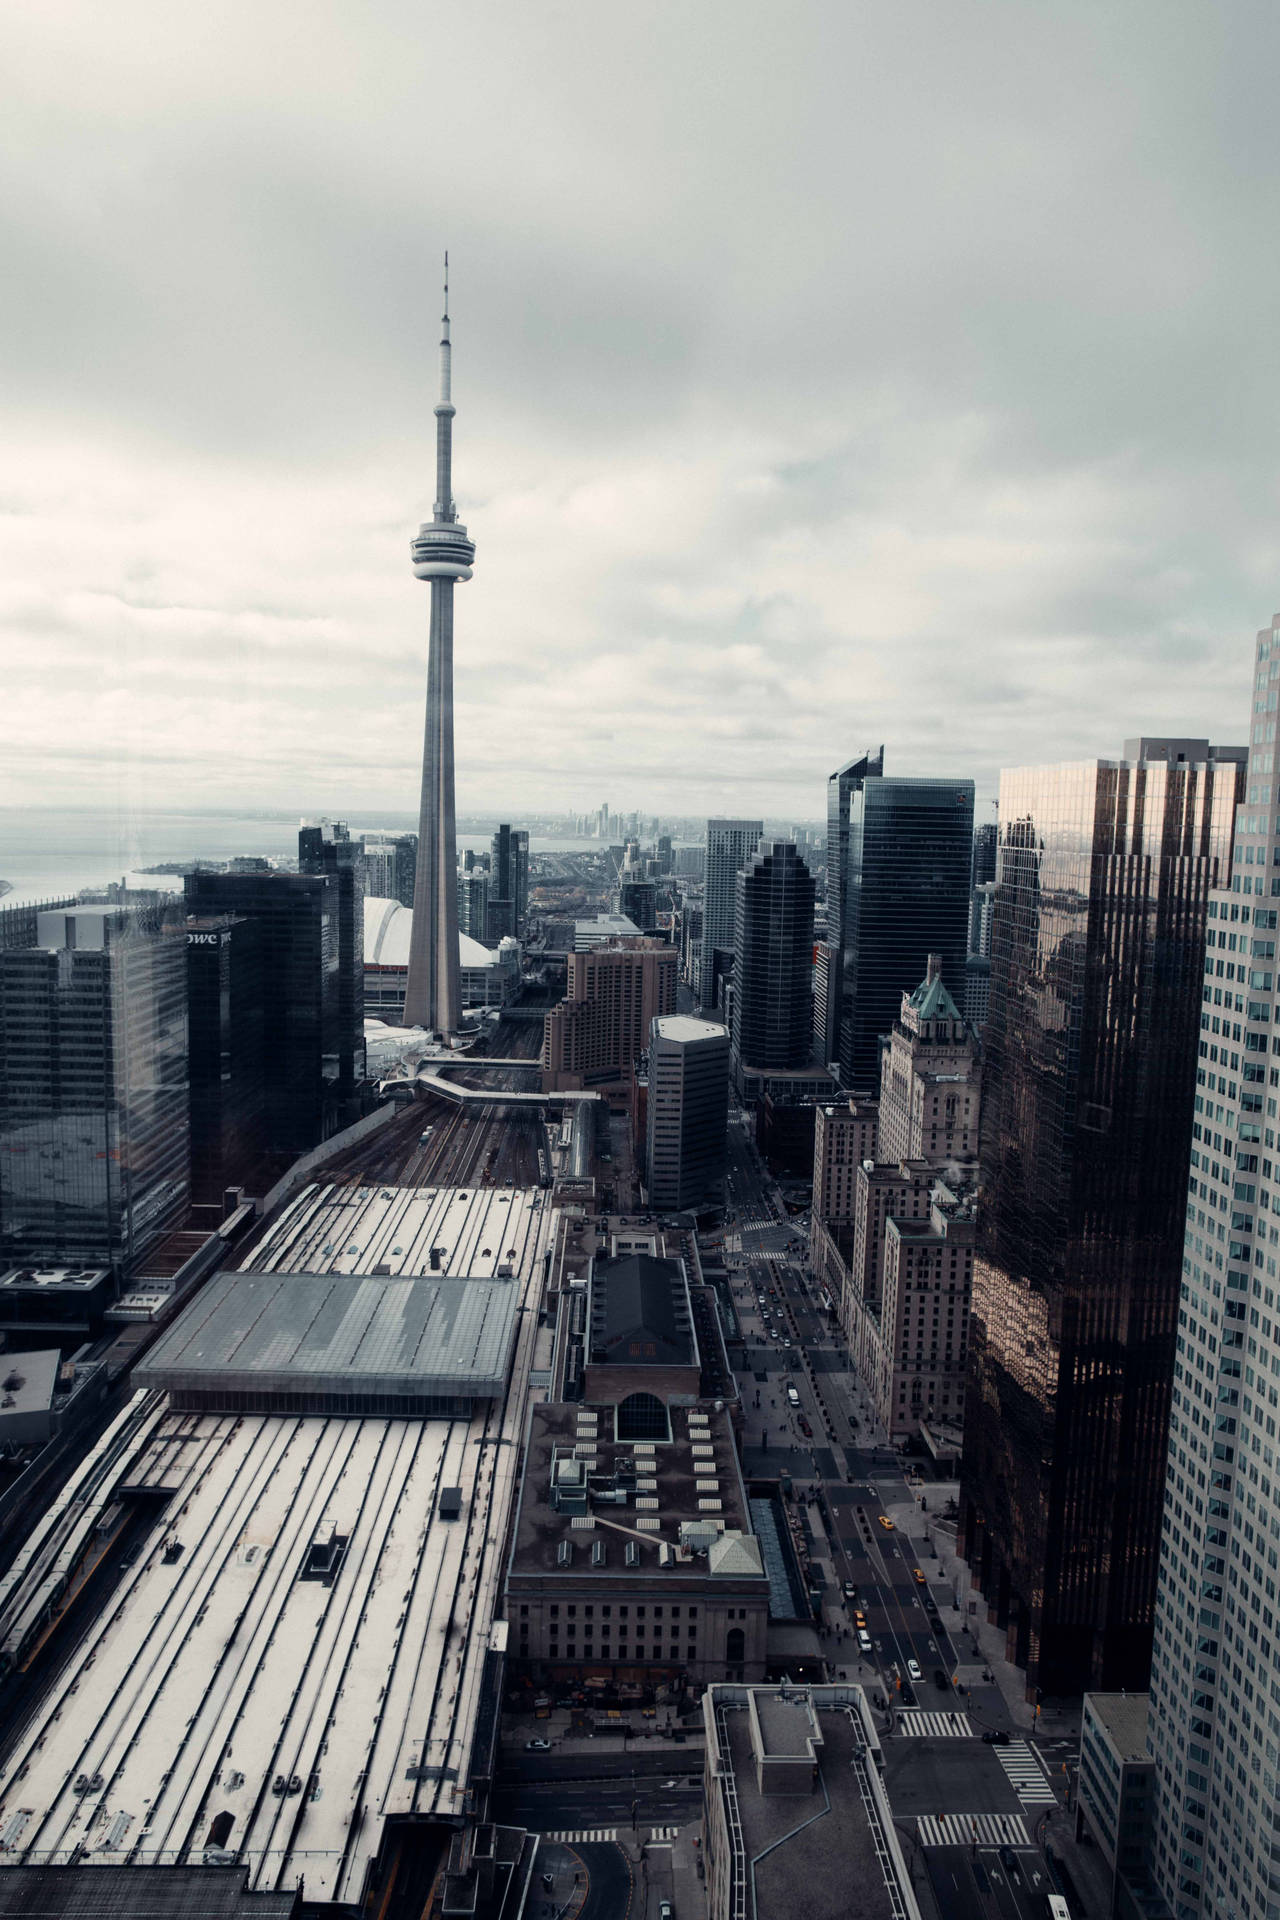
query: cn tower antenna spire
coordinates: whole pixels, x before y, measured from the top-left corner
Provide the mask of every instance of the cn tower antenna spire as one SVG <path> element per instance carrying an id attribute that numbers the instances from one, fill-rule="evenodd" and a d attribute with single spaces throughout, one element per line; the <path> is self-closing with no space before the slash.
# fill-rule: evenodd
<path id="1" fill-rule="evenodd" d="M 422 524 L 412 546 L 414 575 L 430 583 L 431 603 L 426 722 L 415 889 L 404 1013 L 405 1024 L 422 1026 L 446 1036 L 458 1031 L 461 1022 L 457 901 L 453 704 L 453 599 L 455 583 L 470 580 L 475 548 L 457 517 L 451 482 L 453 404 L 451 396 L 451 351 L 447 252 L 444 261 L 444 308 L 440 346 L 440 393 L 436 408 L 436 496 L 432 521 Z"/>

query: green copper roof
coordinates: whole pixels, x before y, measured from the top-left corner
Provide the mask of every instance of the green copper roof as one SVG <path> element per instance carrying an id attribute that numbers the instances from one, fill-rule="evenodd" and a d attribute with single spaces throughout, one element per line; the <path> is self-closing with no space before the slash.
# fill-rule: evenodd
<path id="1" fill-rule="evenodd" d="M 938 974 L 931 980 L 926 978 L 910 997 L 910 1004 L 922 1021 L 945 1020 L 958 1021 L 963 1017 Z"/>

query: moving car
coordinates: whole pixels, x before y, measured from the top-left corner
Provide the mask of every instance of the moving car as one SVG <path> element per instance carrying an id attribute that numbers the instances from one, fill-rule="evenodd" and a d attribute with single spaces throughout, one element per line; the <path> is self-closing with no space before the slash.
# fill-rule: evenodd
<path id="1" fill-rule="evenodd" d="M 904 1680 L 901 1684 L 901 1701 L 904 1706 L 912 1707 L 916 1705 L 916 1696 L 910 1683 Z"/>
<path id="2" fill-rule="evenodd" d="M 907 1663 L 907 1670 L 910 1677 L 913 1681 L 919 1681 L 922 1677 L 921 1669 L 917 1661 L 913 1658 L 908 1658 Z"/>
<path id="3" fill-rule="evenodd" d="M 984 1731 L 981 1737 L 984 1742 L 991 1745 L 1002 1745 L 1009 1744 L 1010 1736 L 1007 1731 L 999 1729 L 989 1729 Z"/>
<path id="4" fill-rule="evenodd" d="M 893 1520 L 886 1515 L 882 1514 L 877 1516 L 879 1523 L 884 1530 L 891 1531 L 895 1529 L 895 1524 Z"/>
<path id="5" fill-rule="evenodd" d="M 922 1586 L 926 1584 L 926 1574 L 917 1566 L 913 1571 L 913 1576 L 916 1583 Z"/>

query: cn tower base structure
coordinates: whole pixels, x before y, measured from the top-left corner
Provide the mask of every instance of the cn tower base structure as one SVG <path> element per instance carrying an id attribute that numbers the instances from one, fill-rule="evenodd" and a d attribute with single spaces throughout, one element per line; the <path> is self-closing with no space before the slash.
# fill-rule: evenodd
<path id="1" fill-rule="evenodd" d="M 430 583 L 431 603 L 426 716 L 414 905 L 404 1012 L 404 1021 L 448 1037 L 460 1028 L 459 940 L 456 876 L 457 865 L 453 712 L 453 615 L 455 582 L 470 580 L 475 548 L 457 517 L 451 484 L 452 423 L 455 411 L 451 401 L 451 354 L 446 256 L 445 308 L 440 353 L 440 397 L 436 409 L 437 485 L 433 519 L 421 526 L 411 548 L 415 576 Z"/>

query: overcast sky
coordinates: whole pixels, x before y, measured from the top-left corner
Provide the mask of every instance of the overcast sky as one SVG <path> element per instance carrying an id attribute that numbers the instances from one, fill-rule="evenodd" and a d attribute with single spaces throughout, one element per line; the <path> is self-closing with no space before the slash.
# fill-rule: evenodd
<path id="1" fill-rule="evenodd" d="M 429 591 L 410 574 L 409 539 L 431 509 L 440 251 L 452 254 L 456 496 L 479 557 L 457 600 L 457 752 L 460 807 L 646 806 L 818 818 L 830 768 L 883 740 L 889 773 L 970 773 L 991 794 L 1001 765 L 1109 753 L 1139 730 L 1246 738 L 1251 635 L 1280 607 L 1280 201 L 1275 104 L 1280 12 L 1273 4 L 740 0 L 471 0 L 452 7 L 367 0 L 45 0 L 4 13 L 5 139 L 0 143 L 4 722 L 2 801 L 366 809 L 417 805 Z"/>

